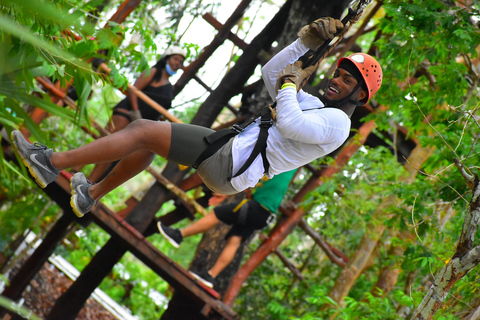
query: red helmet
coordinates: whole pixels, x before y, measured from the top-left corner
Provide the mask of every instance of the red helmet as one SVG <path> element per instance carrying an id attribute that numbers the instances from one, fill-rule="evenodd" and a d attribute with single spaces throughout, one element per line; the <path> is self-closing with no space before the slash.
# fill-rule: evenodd
<path id="1" fill-rule="evenodd" d="M 346 59 L 350 61 L 357 67 L 361 74 L 367 87 L 367 96 L 366 103 L 372 97 L 373 97 L 380 87 L 382 83 L 383 74 L 381 67 L 375 58 L 367 54 L 363 53 L 355 53 L 349 56 L 341 58 L 338 62 L 337 67 L 338 67 L 341 61 Z"/>

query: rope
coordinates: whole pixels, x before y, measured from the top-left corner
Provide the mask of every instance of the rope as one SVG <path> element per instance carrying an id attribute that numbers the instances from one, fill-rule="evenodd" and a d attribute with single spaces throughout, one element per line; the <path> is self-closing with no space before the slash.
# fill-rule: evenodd
<path id="1" fill-rule="evenodd" d="M 335 48 L 349 29 L 351 25 L 357 22 L 362 14 L 364 9 L 370 4 L 372 0 L 354 0 L 351 4 L 348 9 L 348 13 L 342 20 L 344 27 L 343 29 L 336 33 L 334 39 L 326 41 L 312 54 L 308 52 L 298 59 L 302 62 L 302 70 L 310 66 L 315 65 L 315 69 L 321 61 Z M 269 107 L 272 113 L 272 118 L 276 119 L 275 109 L 277 104 L 276 100 L 273 104 Z M 309 78 L 308 76 L 301 84 L 297 89 L 298 92 L 305 85 Z M 333 45 L 329 45 L 335 38 L 337 39 Z"/>
<path id="2" fill-rule="evenodd" d="M 312 65 L 317 65 L 321 61 L 335 48 L 352 25 L 357 22 L 362 14 L 364 9 L 372 0 L 359 0 L 357 4 L 356 9 L 352 9 L 353 5 L 348 8 L 348 13 L 342 20 L 344 28 L 335 34 L 335 36 L 337 39 L 335 43 L 330 46 L 330 43 L 333 39 L 329 41 L 325 41 L 311 56 L 307 56 L 308 53 L 300 58 L 299 60 L 303 62 L 303 69 Z"/>

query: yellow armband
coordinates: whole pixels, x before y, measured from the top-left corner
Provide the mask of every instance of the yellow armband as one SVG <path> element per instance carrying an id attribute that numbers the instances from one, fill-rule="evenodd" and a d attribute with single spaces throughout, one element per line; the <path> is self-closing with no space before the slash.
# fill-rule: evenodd
<path id="1" fill-rule="evenodd" d="M 288 83 L 284 83 L 281 87 L 281 89 L 287 88 L 290 87 L 294 88 L 296 90 L 297 88 L 295 84 L 293 83 L 292 83 L 286 82 Z"/>

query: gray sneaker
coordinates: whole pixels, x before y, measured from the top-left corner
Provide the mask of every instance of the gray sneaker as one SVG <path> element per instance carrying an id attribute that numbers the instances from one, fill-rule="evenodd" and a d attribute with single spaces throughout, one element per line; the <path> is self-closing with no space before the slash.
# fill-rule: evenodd
<path id="1" fill-rule="evenodd" d="M 15 149 L 25 165 L 29 170 L 30 174 L 34 177 L 36 182 L 41 188 L 45 188 L 49 184 L 54 181 L 55 181 L 61 170 L 56 169 L 51 163 L 50 158 L 53 152 L 53 149 L 49 149 L 44 145 L 37 143 L 32 144 L 26 140 L 21 132 L 15 129 L 11 134 L 14 149 Z"/>
<path id="2" fill-rule="evenodd" d="M 89 190 L 92 185 L 86 178 L 84 174 L 80 172 L 76 172 L 70 181 L 71 191 L 71 199 L 70 203 L 72 207 L 74 213 L 80 218 L 84 216 L 88 212 L 89 212 L 96 203 L 96 202 L 90 195 Z"/>

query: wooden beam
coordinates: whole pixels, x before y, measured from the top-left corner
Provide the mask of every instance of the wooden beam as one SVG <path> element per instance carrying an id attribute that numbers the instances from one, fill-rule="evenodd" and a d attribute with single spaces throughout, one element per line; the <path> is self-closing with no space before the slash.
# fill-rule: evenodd
<path id="1" fill-rule="evenodd" d="M 313 228 L 309 226 L 305 219 L 301 219 L 299 223 L 299 227 L 307 233 L 324 252 L 331 261 L 342 268 L 346 266 L 348 259 L 345 255 L 338 250 L 333 247 L 327 242 L 323 238 L 321 235 L 316 232 Z"/>
<path id="2" fill-rule="evenodd" d="M 193 199 L 189 198 L 183 190 L 172 183 L 161 174 L 157 172 L 150 166 L 147 169 L 148 172 L 154 176 L 157 181 L 163 185 L 170 191 L 176 195 L 177 197 L 181 199 L 184 205 L 188 207 L 191 206 L 190 210 L 196 212 L 200 213 L 201 215 L 205 216 L 209 213 L 204 208 Z"/>
<path id="3" fill-rule="evenodd" d="M 220 32 L 224 26 L 223 24 L 222 24 L 215 18 L 209 13 L 207 12 L 202 16 L 204 19 L 206 21 L 216 29 Z M 233 42 L 236 46 L 243 50 L 249 45 L 246 43 L 235 34 L 230 31 L 228 31 L 228 35 L 227 36 L 229 40 Z"/>
<path id="4" fill-rule="evenodd" d="M 153 100 L 140 90 L 134 86 L 128 83 L 127 85 L 129 90 L 130 90 L 141 99 L 145 102 L 151 107 L 156 110 L 167 118 L 169 121 L 177 123 L 183 123 L 182 121 L 171 114 L 164 108 L 159 104 Z M 111 70 L 105 63 L 101 63 L 98 68 L 103 70 L 109 74 Z"/>
<path id="5" fill-rule="evenodd" d="M 236 313 L 228 306 L 218 300 L 220 296 L 214 291 L 207 288 L 181 267 L 161 252 L 148 241 L 144 237 L 141 233 L 124 221 L 117 219 L 114 215 L 110 214 L 107 208 L 100 204 L 97 209 L 91 211 L 94 221 L 102 227 L 105 231 L 122 239 L 127 245 L 129 250 L 139 259 L 171 285 L 177 290 L 184 292 L 195 299 L 201 300 L 226 319 L 237 319 Z"/>

